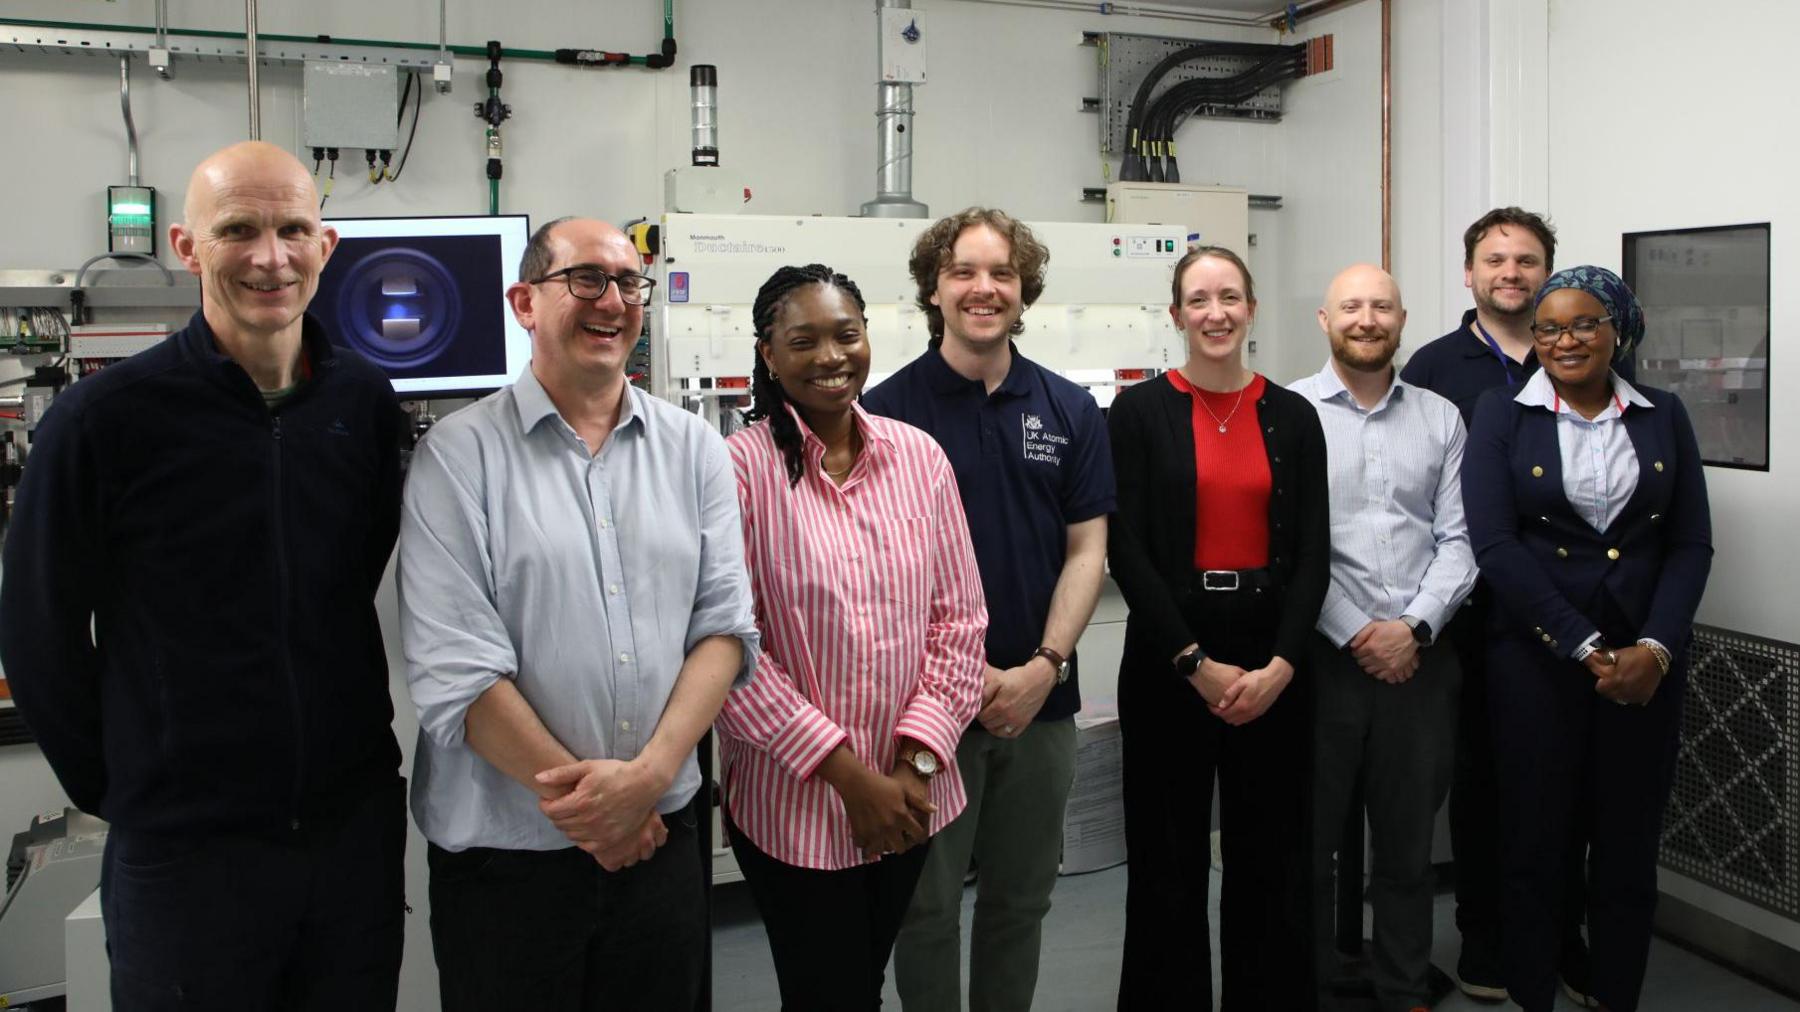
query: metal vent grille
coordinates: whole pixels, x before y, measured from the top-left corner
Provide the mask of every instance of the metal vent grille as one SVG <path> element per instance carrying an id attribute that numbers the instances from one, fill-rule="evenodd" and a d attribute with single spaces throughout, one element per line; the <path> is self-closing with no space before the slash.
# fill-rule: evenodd
<path id="1" fill-rule="evenodd" d="M 1664 818 L 1660 862 L 1669 869 L 1788 917 L 1800 917 L 1800 691 L 1800 646 L 1697 624 L 1691 648 L 1689 682 L 1672 796 Z"/>

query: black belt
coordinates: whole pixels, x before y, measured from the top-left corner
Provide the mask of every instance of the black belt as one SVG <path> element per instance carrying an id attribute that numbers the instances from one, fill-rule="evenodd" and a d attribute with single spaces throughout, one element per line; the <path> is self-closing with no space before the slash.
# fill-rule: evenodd
<path id="1" fill-rule="evenodd" d="M 1233 570 L 1194 570 L 1189 587 L 1190 593 L 1226 593 L 1249 590 L 1265 590 L 1274 586 L 1274 579 L 1269 569 L 1264 568 Z"/>

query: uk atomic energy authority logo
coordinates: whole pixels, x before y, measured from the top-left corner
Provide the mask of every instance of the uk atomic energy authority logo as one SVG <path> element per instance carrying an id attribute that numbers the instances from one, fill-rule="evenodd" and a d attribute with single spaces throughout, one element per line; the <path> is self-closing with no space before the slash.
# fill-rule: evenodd
<path id="1" fill-rule="evenodd" d="M 1036 414 L 1024 414 L 1021 419 L 1023 456 L 1025 460 L 1046 463 L 1061 467 L 1063 454 L 1069 443 L 1069 437 L 1046 430 L 1043 420 Z"/>

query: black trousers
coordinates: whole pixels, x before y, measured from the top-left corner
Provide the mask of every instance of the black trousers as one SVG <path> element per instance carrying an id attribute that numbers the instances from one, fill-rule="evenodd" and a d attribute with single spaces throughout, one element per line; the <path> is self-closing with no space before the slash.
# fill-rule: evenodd
<path id="1" fill-rule="evenodd" d="M 1529 1012 L 1553 1008 L 1560 926 L 1565 915 L 1562 880 L 1568 856 L 1570 825 L 1588 817 L 1592 828 L 1588 862 L 1588 924 L 1592 957 L 1592 995 L 1614 1012 L 1636 1009 L 1648 956 L 1656 897 L 1656 866 L 1662 815 L 1672 783 L 1686 676 L 1679 660 L 1647 707 L 1620 706 L 1596 694 L 1592 675 L 1579 663 L 1554 657 L 1537 643 L 1508 636 L 1493 639 L 1489 652 L 1490 688 L 1501 801 L 1503 971 L 1511 998 Z"/>
<path id="2" fill-rule="evenodd" d="M 1448 814 L 1455 873 L 1456 921 L 1465 949 L 1478 948 L 1497 965 L 1500 943 L 1500 800 L 1488 690 L 1488 650 L 1491 603 L 1487 587 L 1479 585 L 1467 604 L 1458 609 L 1439 643 L 1447 640 L 1455 652 L 1463 674 L 1463 689 L 1459 698 L 1454 768 Z M 1579 944 L 1586 905 L 1586 854 L 1589 829 L 1586 818 L 1573 820 L 1563 882 L 1561 937 L 1565 945 Z"/>
<path id="3" fill-rule="evenodd" d="M 727 832 L 735 856 L 762 918 L 768 936 L 784 1012 L 851 1012 L 880 1009 L 884 975 L 900 926 L 925 863 L 931 841 L 870 864 L 836 870 L 815 870 L 787 864 L 764 853 L 727 819 Z"/>
<path id="4" fill-rule="evenodd" d="M 134 1012 L 169 1010 L 391 1010 L 395 1007 L 404 931 L 405 782 L 395 776 L 341 818 L 276 836 L 217 833 L 189 836 L 149 834 L 114 826 L 107 838 L 101 876 L 101 898 L 110 962 L 113 1007 Z"/>
<path id="5" fill-rule="evenodd" d="M 703 981 L 709 937 L 703 873 L 697 841 L 698 802 L 663 816 L 669 837 L 650 860 L 610 873 L 577 847 L 548 851 L 472 848 L 455 853 L 432 845 L 428 850 L 433 945 L 444 1012 L 490 1012 L 495 1009 L 530 1009 L 534 1012 L 589 1012 L 646 1009 L 694 1009 Z"/>
<path id="6" fill-rule="evenodd" d="M 1233 728 L 1212 714 L 1200 695 L 1165 662 L 1122 672 L 1119 691 L 1128 872 L 1125 936 L 1118 1007 L 1122 1010 L 1212 1009 L 1213 1005 L 1208 918 L 1210 816 L 1215 772 L 1219 783 L 1224 867 L 1221 902 L 1222 1009 L 1226 1012 L 1291 1012 L 1313 1008 L 1308 882 L 1310 719 L 1305 658 L 1296 657 L 1296 677 L 1262 718 Z M 1255 670 L 1269 662 L 1276 627 L 1278 590 L 1247 588 L 1232 592 L 1190 591 L 1183 605 L 1197 642 L 1215 659 Z"/>

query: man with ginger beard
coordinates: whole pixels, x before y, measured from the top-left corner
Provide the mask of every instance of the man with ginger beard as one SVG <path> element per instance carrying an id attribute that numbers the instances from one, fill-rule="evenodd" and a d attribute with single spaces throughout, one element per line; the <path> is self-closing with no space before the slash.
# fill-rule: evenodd
<path id="1" fill-rule="evenodd" d="M 393 1008 L 402 946 L 405 812 L 382 640 L 372 600 L 397 535 L 401 419 L 389 381 L 368 361 L 332 345 L 320 322 L 304 313 L 338 237 L 321 223 L 312 178 L 294 157 L 273 145 L 247 141 L 208 156 L 190 179 L 183 222 L 170 227 L 170 248 L 201 284 L 201 310 L 166 342 L 72 385 L 45 414 L 19 494 L 0 593 L 0 653 L 19 706 L 73 804 L 110 821 L 100 885 L 116 1008 Z"/>
<path id="2" fill-rule="evenodd" d="M 1312 648 L 1315 696 L 1313 889 L 1314 937 L 1320 983 L 1337 976 L 1333 944 L 1333 861 L 1352 795 L 1359 783 L 1365 790 L 1373 859 L 1368 894 L 1375 918 L 1371 973 L 1380 1009 L 1401 1011 L 1427 1008 L 1434 873 L 1431 856 L 1435 814 L 1450 786 L 1460 671 L 1455 653 L 1435 640 L 1476 579 L 1458 483 L 1466 434 L 1454 404 L 1397 378 L 1392 362 L 1406 317 L 1398 287 L 1384 270 L 1357 264 L 1334 278 L 1318 316 L 1332 353 L 1323 369 L 1291 387 L 1314 403 L 1326 436 L 1331 500 L 1331 579 Z M 1333 996 L 1321 989 L 1320 1008 L 1330 1008 Z"/>

